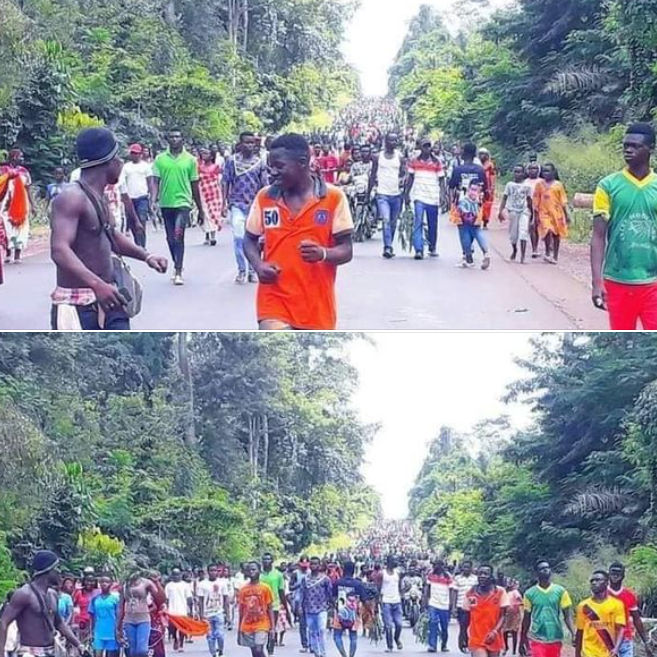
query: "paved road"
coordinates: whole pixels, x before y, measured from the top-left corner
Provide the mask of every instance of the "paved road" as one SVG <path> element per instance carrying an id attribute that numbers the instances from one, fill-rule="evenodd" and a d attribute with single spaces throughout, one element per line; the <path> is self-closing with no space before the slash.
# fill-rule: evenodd
<path id="1" fill-rule="evenodd" d="M 285 634 L 285 647 L 275 647 L 274 657 L 300 657 L 300 643 L 297 629 L 292 629 Z M 410 655 L 426 654 L 427 650 L 425 645 L 418 643 L 409 628 L 405 626 L 402 636 L 403 649 L 400 651 L 395 649 L 394 653 L 401 656 Z M 359 637 L 357 657 L 383 657 L 385 653 L 385 639 L 376 645 L 366 638 Z M 250 650 L 236 645 L 236 631 L 231 631 L 227 633 L 224 652 L 225 657 L 250 657 Z M 186 644 L 184 654 L 188 657 L 210 657 L 204 639 L 196 638 L 193 644 Z M 463 657 L 457 649 L 456 641 L 458 633 L 458 626 L 453 620 L 450 629 L 449 653 L 437 653 L 444 654 L 448 657 Z M 339 657 L 339 653 L 333 642 L 331 635 L 326 631 L 326 657 Z M 167 655 L 173 654 L 170 643 L 167 647 Z M 348 637 L 345 636 L 345 646 L 348 651 Z M 313 657 L 310 653 L 308 657 Z"/>
<path id="2" fill-rule="evenodd" d="M 380 232 L 371 242 L 355 245 L 354 262 L 341 268 L 338 275 L 339 328 L 349 330 L 510 330 L 532 330 L 607 329 L 606 316 L 592 307 L 586 287 L 559 268 L 536 261 L 523 265 L 507 263 L 508 245 L 504 230 L 489 231 L 493 246 L 493 262 L 489 271 L 459 269 L 460 249 L 456 229 L 443 217 L 439 244 L 440 258 L 415 261 L 397 245 L 398 256 L 392 261 L 382 260 Z M 138 262 L 134 269 L 143 281 L 145 290 L 143 312 L 133 323 L 133 328 L 143 330 L 247 330 L 255 328 L 254 285 L 236 286 L 230 231 L 222 231 L 217 247 L 203 246 L 203 232 L 196 228 L 188 231 L 185 264 L 185 287 L 173 288 L 169 276 L 159 276 Z M 0 287 L 0 330 L 36 330 L 49 328 L 49 295 L 54 285 L 54 268 L 46 252 L 26 259 L 20 266 L 6 266 L 6 284 Z M 163 233 L 149 233 L 149 249 L 155 252 L 168 255 Z"/>

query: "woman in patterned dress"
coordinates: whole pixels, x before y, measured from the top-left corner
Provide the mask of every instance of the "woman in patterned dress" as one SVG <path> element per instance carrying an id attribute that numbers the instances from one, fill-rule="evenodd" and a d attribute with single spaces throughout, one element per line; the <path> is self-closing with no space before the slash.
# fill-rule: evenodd
<path id="1" fill-rule="evenodd" d="M 216 246 L 216 233 L 221 230 L 222 207 L 223 203 L 221 188 L 221 167 L 214 162 L 209 148 L 202 148 L 200 152 L 199 171 L 199 185 L 206 218 L 205 228 L 205 244 Z"/>
<path id="2" fill-rule="evenodd" d="M 30 187 L 32 183 L 29 171 L 23 164 L 23 153 L 18 149 L 12 149 L 9 153 L 8 163 L 0 168 L 0 175 L 10 174 L 7 192 L 3 201 L 0 205 L 0 216 L 4 222 L 4 226 L 8 243 L 6 261 L 17 263 L 21 262 L 21 255 L 27 246 L 30 230 L 29 222 L 30 216 L 33 212 L 33 206 L 30 191 Z M 12 207 L 20 208 L 18 213 L 10 211 Z M 16 203 L 15 197 L 21 195 L 20 203 Z"/>

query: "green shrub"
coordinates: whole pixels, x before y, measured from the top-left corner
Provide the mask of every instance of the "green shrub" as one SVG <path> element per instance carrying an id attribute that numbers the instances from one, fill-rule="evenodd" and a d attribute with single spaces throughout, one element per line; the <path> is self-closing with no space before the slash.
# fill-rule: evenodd
<path id="1" fill-rule="evenodd" d="M 591 211 L 579 209 L 571 210 L 572 223 L 569 228 L 569 241 L 575 243 L 581 244 L 588 243 L 591 237 L 593 224 Z"/>
<path id="2" fill-rule="evenodd" d="M 560 177 L 567 189 L 571 198 L 576 192 L 593 193 L 602 178 L 619 169 L 622 165 L 622 136 L 625 128 L 620 125 L 605 135 L 590 126 L 583 126 L 571 134 L 557 133 L 547 140 L 547 147 L 541 156 L 541 162 L 553 162 L 559 171 Z"/>

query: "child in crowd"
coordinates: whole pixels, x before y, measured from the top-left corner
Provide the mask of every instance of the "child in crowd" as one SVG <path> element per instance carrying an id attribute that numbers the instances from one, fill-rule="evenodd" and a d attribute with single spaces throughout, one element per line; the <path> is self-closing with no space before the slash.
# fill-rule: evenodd
<path id="1" fill-rule="evenodd" d="M 476 181 L 472 181 L 468 186 L 466 195 L 459 201 L 456 208 L 459 233 L 465 258 L 463 266 L 470 268 L 474 267 L 473 248 L 474 241 L 478 243 L 483 254 L 482 269 L 487 270 L 490 266 L 490 258 L 488 247 L 482 227 L 483 218 L 482 199 L 482 192 L 480 184 Z"/>
<path id="2" fill-rule="evenodd" d="M 551 264 L 557 264 L 561 239 L 568 236 L 568 226 L 571 221 L 568 208 L 568 201 L 565 189 L 559 178 L 555 164 L 547 163 L 542 168 L 543 178 L 536 186 L 533 199 L 533 203 L 535 219 L 538 223 L 538 230 L 540 238 L 545 240 L 545 246 L 546 250 L 545 261 Z"/>
<path id="3" fill-rule="evenodd" d="M 524 165 L 516 165 L 514 169 L 514 180 L 506 185 L 505 191 L 499 212 L 499 220 L 503 223 L 507 217 L 509 221 L 509 236 L 512 247 L 511 261 L 516 261 L 518 250 L 518 243 L 520 243 L 521 263 L 525 263 L 527 244 L 529 237 L 530 223 L 532 215 L 532 190 L 526 181 Z"/>

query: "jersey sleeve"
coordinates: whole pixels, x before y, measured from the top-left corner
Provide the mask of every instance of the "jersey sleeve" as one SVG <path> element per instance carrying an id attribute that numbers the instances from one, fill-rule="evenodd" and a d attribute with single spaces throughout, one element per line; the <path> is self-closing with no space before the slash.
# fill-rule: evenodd
<path id="1" fill-rule="evenodd" d="M 189 173 L 190 177 L 190 182 L 196 182 L 199 180 L 198 161 L 194 158 L 190 163 L 190 169 Z"/>
<path id="2" fill-rule="evenodd" d="M 526 612 L 530 613 L 532 610 L 533 605 L 530 599 L 526 594 L 524 597 L 523 595 L 523 607 L 525 611 Z"/>
<path id="3" fill-rule="evenodd" d="M 637 611 L 639 610 L 638 599 L 635 593 L 630 591 L 630 595 L 628 599 L 629 604 L 627 609 L 631 612 Z"/>
<path id="4" fill-rule="evenodd" d="M 600 216 L 607 221 L 609 221 L 611 214 L 611 198 L 607 191 L 600 185 L 599 185 L 596 190 L 593 203 L 593 216 Z"/>
<path id="5" fill-rule="evenodd" d="M 251 207 L 246 223 L 246 230 L 253 235 L 259 236 L 263 235 L 264 231 L 261 203 L 261 194 L 258 194 L 255 199 Z"/>
<path id="6" fill-rule="evenodd" d="M 158 157 L 157 156 L 153 162 L 151 169 L 151 175 L 156 178 L 160 178 L 161 174 L 158 161 Z"/>
<path id="7" fill-rule="evenodd" d="M 354 226 L 352 214 L 344 192 L 339 191 L 340 196 L 333 219 L 332 234 L 335 235 L 352 231 Z"/>
<path id="8" fill-rule="evenodd" d="M 560 601 L 560 605 L 561 609 L 566 609 L 572 607 L 573 605 L 571 597 L 567 590 L 564 590 Z"/>
<path id="9" fill-rule="evenodd" d="M 504 193 L 505 194 L 503 195 L 508 197 L 510 195 L 510 191 L 511 183 L 507 183 L 505 187 Z"/>
<path id="10" fill-rule="evenodd" d="M 583 611 L 583 603 L 579 603 L 581 604 L 577 607 L 576 616 L 576 630 L 580 631 L 584 630 L 586 623 L 586 618 Z"/>

